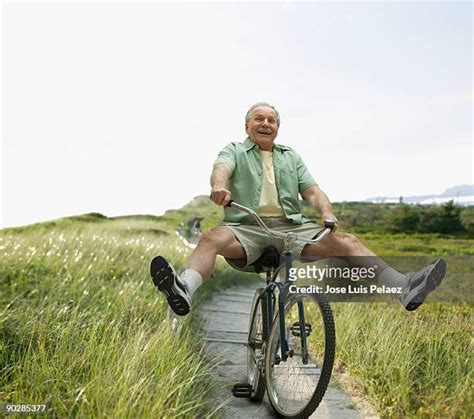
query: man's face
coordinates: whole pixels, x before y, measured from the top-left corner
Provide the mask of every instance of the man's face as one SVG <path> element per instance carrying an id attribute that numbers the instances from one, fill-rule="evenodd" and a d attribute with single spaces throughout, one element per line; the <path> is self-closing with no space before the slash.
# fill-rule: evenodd
<path id="1" fill-rule="evenodd" d="M 246 132 L 252 141 L 259 145 L 272 145 L 278 133 L 278 125 L 275 111 L 271 108 L 266 106 L 260 106 L 253 109 L 250 119 L 246 124 Z"/>

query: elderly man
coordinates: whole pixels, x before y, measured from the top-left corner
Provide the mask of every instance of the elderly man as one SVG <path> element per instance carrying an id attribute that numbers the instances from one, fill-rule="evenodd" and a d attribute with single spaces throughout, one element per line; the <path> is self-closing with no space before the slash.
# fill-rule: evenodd
<path id="1" fill-rule="evenodd" d="M 280 124 L 280 116 L 276 108 L 267 103 L 257 103 L 250 108 L 245 117 L 245 129 L 248 136 L 244 143 L 231 142 L 220 152 L 214 164 L 211 179 L 211 199 L 215 204 L 225 207 L 231 199 L 257 211 L 269 227 L 282 231 L 292 231 L 309 238 L 314 238 L 322 228 L 302 216 L 298 193 L 320 213 L 323 220 L 337 221 L 329 199 L 316 183 L 299 155 L 289 147 L 275 143 Z M 185 315 L 190 311 L 192 295 L 201 284 L 211 276 L 217 255 L 222 255 L 234 266 L 246 269 L 257 260 L 272 239 L 262 233 L 260 227 L 253 225 L 246 214 L 231 208 L 225 208 L 225 217 L 221 226 L 204 232 L 188 261 L 187 267 L 179 277 L 171 264 L 162 256 L 155 257 L 151 263 L 151 276 L 159 291 L 164 293 L 172 310 L 179 315 Z M 441 257 L 419 272 L 407 274 L 401 274 L 386 264 L 351 234 L 333 231 L 326 239 L 316 244 L 300 244 L 294 251 L 295 256 L 308 259 L 331 257 L 340 257 L 351 263 L 369 263 L 377 266 L 378 282 L 383 285 L 403 287 L 400 300 L 407 310 L 415 310 L 424 300 L 427 294 L 439 285 L 446 272 L 446 263 Z M 362 256 L 369 258 L 356 258 Z"/>

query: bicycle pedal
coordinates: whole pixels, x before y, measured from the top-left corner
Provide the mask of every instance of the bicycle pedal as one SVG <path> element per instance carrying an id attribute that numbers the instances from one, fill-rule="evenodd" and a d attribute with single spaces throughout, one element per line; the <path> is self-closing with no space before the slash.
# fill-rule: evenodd
<path id="1" fill-rule="evenodd" d="M 291 331 L 293 335 L 294 336 L 298 337 L 301 336 L 301 329 L 299 323 L 300 322 L 295 322 L 290 328 Z M 312 331 L 312 327 L 310 323 L 305 323 L 305 334 L 307 338 L 310 335 Z"/>
<path id="2" fill-rule="evenodd" d="M 237 383 L 233 386 L 232 391 L 232 395 L 233 393 L 234 397 L 241 398 L 247 398 L 251 396 L 252 390 L 252 385 L 248 383 Z"/>

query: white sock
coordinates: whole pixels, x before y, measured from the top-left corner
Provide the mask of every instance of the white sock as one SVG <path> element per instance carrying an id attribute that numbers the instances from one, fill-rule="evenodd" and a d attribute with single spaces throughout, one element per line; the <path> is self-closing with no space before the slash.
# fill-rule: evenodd
<path id="1" fill-rule="evenodd" d="M 202 275 L 197 271 L 192 269 L 185 269 L 183 273 L 181 274 L 180 278 L 183 283 L 185 283 L 188 290 L 191 296 L 192 296 L 202 283 L 203 281 Z"/>
<path id="2" fill-rule="evenodd" d="M 403 287 L 406 283 L 406 275 L 400 273 L 394 269 L 388 266 L 382 270 L 378 276 L 378 283 L 381 285 L 385 285 L 389 287 L 398 287 L 402 286 Z"/>

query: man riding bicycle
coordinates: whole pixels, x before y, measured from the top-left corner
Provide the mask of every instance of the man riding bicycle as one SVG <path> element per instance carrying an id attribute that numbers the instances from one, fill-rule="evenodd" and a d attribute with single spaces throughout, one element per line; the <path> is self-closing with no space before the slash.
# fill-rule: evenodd
<path id="1" fill-rule="evenodd" d="M 274 142 L 280 125 L 280 116 L 276 108 L 267 103 L 257 103 L 250 108 L 245 117 L 245 129 L 248 136 L 244 143 L 231 142 L 220 152 L 214 164 L 211 179 L 211 199 L 215 204 L 225 207 L 231 199 L 256 211 L 270 228 L 284 232 L 291 231 L 308 238 L 313 238 L 323 229 L 302 215 L 299 200 L 299 194 L 321 214 L 322 220 L 333 220 L 337 223 L 330 201 L 314 180 L 300 156 L 291 148 Z M 271 245 L 281 249 L 283 244 L 268 237 L 246 214 L 231 208 L 224 208 L 225 216 L 222 225 L 202 233 L 197 246 L 192 253 L 182 274 L 178 275 L 172 265 L 162 256 L 155 257 L 151 263 L 151 273 L 154 284 L 164 293 L 172 310 L 179 315 L 185 315 L 190 311 L 192 296 L 201 284 L 211 276 L 217 255 L 223 255 L 232 266 L 247 270 L 260 256 L 265 248 Z M 446 264 L 442 258 L 437 259 L 419 272 L 403 274 L 390 267 L 351 234 L 334 231 L 324 240 L 316 244 L 295 244 L 294 254 L 296 258 L 312 260 L 338 256 L 351 264 L 366 264 L 377 267 L 377 283 L 391 287 L 402 287 L 401 302 L 407 310 L 414 310 L 419 307 L 430 292 L 439 285 L 446 272 Z"/>

